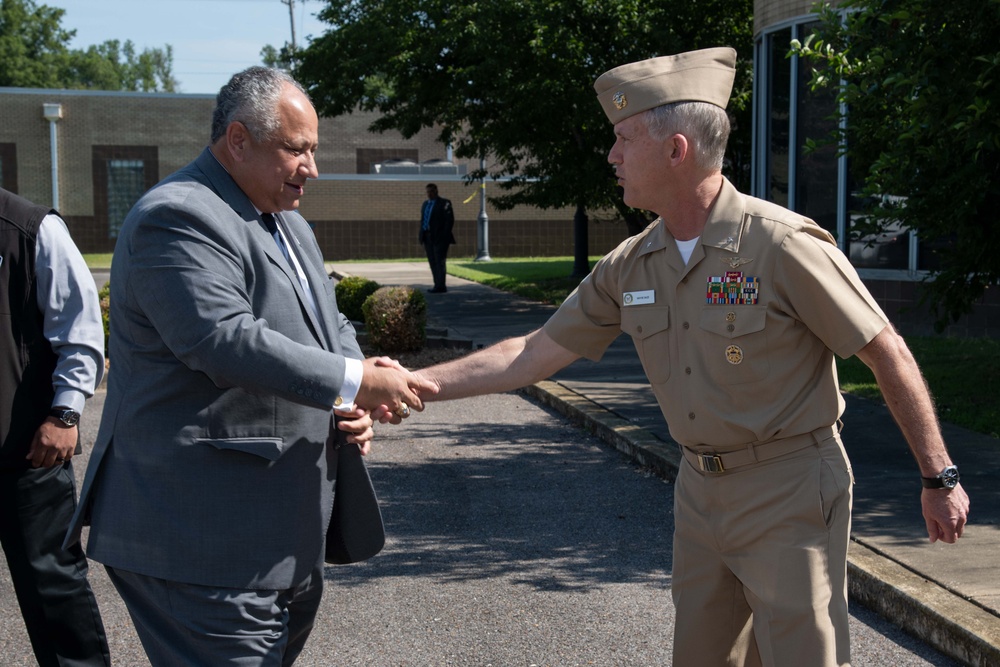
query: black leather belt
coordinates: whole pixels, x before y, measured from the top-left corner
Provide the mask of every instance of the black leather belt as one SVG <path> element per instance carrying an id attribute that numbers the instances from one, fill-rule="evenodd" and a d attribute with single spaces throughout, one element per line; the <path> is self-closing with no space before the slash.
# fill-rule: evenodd
<path id="1" fill-rule="evenodd" d="M 820 428 L 806 434 L 773 440 L 763 443 L 749 443 L 742 449 L 719 453 L 715 452 L 700 452 L 682 446 L 683 457 L 697 469 L 706 473 L 721 473 L 782 456 L 821 442 L 835 436 L 840 430 L 842 423 L 838 420 L 838 424 Z"/>

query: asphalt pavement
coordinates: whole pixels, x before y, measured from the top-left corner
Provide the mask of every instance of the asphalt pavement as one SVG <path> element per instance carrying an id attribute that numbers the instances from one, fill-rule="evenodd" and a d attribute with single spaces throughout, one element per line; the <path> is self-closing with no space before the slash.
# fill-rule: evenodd
<path id="1" fill-rule="evenodd" d="M 380 427 L 369 465 L 386 520 L 388 539 L 384 552 L 364 563 L 326 568 L 327 588 L 314 632 L 298 664 L 304 667 L 474 665 L 481 667 L 563 665 L 668 666 L 673 612 L 670 595 L 673 476 L 678 458 L 629 341 L 620 337 L 601 363 L 579 362 L 526 391 L 434 404 L 399 427 Z M 850 556 L 851 615 L 853 667 L 952 667 L 956 665 L 1000 665 L 997 561 L 1000 539 L 996 525 L 998 494 L 990 485 L 999 462 L 997 441 L 945 424 L 946 435 L 973 502 L 972 522 L 959 545 L 929 545 L 923 533 L 916 468 L 884 407 L 849 397 L 844 436 L 857 474 L 854 539 Z M 554 309 L 449 276 L 449 293 L 428 296 L 430 324 L 475 347 L 539 327 Z M 108 633 L 115 665 L 148 666 L 127 613 L 99 564 L 92 563 L 91 577 Z M 0 573 L 0 667 L 34 664 L 5 567 Z M 424 263 L 331 264 L 334 274 L 365 275 L 385 285 L 431 286 L 430 273 Z M 81 480 L 105 398 L 103 385 L 87 406 L 82 424 L 84 455 L 74 462 L 77 478 Z M 107 277 L 95 271 L 100 286 Z"/>
<path id="2" fill-rule="evenodd" d="M 382 552 L 365 563 L 325 568 L 325 589 L 316 625 L 295 667 L 532 667 L 660 667 L 669 665 L 674 618 L 670 586 L 673 485 L 610 447 L 531 397 L 510 393 L 435 404 L 398 427 L 380 425 L 368 464 L 386 521 L 387 543 Z M 856 605 L 850 621 L 855 667 L 955 667 L 959 664 L 870 611 Z M 149 667 L 125 607 L 99 563 L 91 563 L 90 577 L 107 631 L 114 666 Z M 30 667 L 35 664 L 5 567 L 0 569 L 0 667 Z M 103 385 L 85 407 L 83 425 L 84 455 L 73 459 L 77 480 L 82 479 L 106 395 Z"/>
<path id="3" fill-rule="evenodd" d="M 942 424 L 948 448 L 961 471 L 963 484 L 971 499 L 971 517 L 963 538 L 955 545 L 929 542 L 920 508 L 919 471 L 900 432 L 884 405 L 847 395 L 842 435 L 853 465 L 856 480 L 849 568 L 850 596 L 963 664 L 1000 666 L 1000 485 L 996 484 L 1000 461 L 1000 440 L 946 423 Z M 621 335 L 598 364 L 582 359 L 550 378 L 524 391 L 567 416 L 666 479 L 672 479 L 679 461 L 678 446 L 672 441 L 629 338 Z M 429 327 L 446 330 L 446 336 L 479 347 L 541 327 L 555 309 L 449 275 L 446 294 L 427 294 Z M 328 264 L 333 276 L 360 275 L 384 285 L 408 285 L 424 290 L 432 285 L 429 268 L 422 262 Z"/>

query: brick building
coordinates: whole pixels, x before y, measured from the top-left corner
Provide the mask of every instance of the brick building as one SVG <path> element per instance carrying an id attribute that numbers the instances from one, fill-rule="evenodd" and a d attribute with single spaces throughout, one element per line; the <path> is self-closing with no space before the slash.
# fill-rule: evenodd
<path id="1" fill-rule="evenodd" d="M 0 180 L 4 187 L 45 205 L 57 204 L 82 252 L 112 252 L 119 227 L 131 204 L 149 187 L 192 160 L 208 143 L 214 96 L 206 95 L 0 88 Z M 447 163 L 447 147 L 438 143 L 430 129 L 407 141 L 396 133 L 373 134 L 366 130 L 374 117 L 364 112 L 320 120 L 318 161 L 319 178 L 308 183 L 300 210 L 313 226 L 327 260 L 423 257 L 417 238 L 419 213 L 428 181 L 438 183 L 441 195 L 452 200 L 456 210 L 456 245 L 451 257 L 475 257 L 477 250 L 478 184 L 465 185 L 461 176 L 478 165 Z M 500 212 L 488 207 L 488 248 L 492 257 L 573 255 L 573 209 L 543 210 L 527 207 Z M 589 245 L 591 254 L 603 254 L 617 245 L 626 235 L 625 225 L 590 216 Z M 388 160 L 400 161 L 393 167 L 381 165 Z"/>

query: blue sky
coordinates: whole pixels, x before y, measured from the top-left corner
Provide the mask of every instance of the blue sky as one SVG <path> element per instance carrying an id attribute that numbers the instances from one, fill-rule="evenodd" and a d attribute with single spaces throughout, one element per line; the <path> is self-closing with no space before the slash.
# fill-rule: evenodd
<path id="1" fill-rule="evenodd" d="M 179 84 L 179 92 L 215 94 L 233 73 L 260 62 L 259 52 L 267 44 L 278 47 L 291 40 L 291 22 L 289 6 L 280 0 L 36 0 L 36 4 L 65 9 L 61 27 L 78 31 L 71 48 L 85 48 L 111 39 L 132 40 L 139 51 L 145 48 L 161 48 L 169 43 L 173 48 L 173 73 Z M 306 36 L 320 36 L 326 26 L 315 18 L 315 14 L 326 5 L 325 0 L 293 0 L 297 45 L 306 45 Z"/>

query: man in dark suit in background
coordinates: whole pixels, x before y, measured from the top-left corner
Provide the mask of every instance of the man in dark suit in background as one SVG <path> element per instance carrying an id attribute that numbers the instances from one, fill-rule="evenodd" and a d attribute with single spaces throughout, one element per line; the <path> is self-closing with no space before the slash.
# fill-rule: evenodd
<path id="1" fill-rule="evenodd" d="M 456 242 L 453 235 L 454 215 L 451 201 L 438 196 L 438 187 L 432 183 L 426 186 L 427 199 L 421 208 L 421 226 L 418 239 L 425 248 L 433 277 L 434 287 L 428 290 L 431 293 L 446 293 L 446 262 L 449 245 Z"/>
<path id="2" fill-rule="evenodd" d="M 153 667 L 181 665 L 283 666 L 293 664 L 312 628 L 322 591 L 326 537 L 335 498 L 341 506 L 344 452 L 368 451 L 374 419 L 399 420 L 422 405 L 417 393 L 430 387 L 388 360 L 364 359 L 350 322 L 339 313 L 318 244 L 306 221 L 296 211 L 308 179 L 317 177 L 318 115 L 302 87 L 281 70 L 255 66 L 234 76 L 218 93 L 210 144 L 197 159 L 147 192 L 128 213 L 117 242 L 111 276 L 110 355 L 114 360 L 102 422 L 67 542 L 76 543 L 87 514 L 92 516 L 87 555 L 103 564 L 129 610 Z M 383 535 L 380 518 L 358 522 L 359 504 L 353 501 L 335 516 L 346 517 L 344 533 Z"/>

